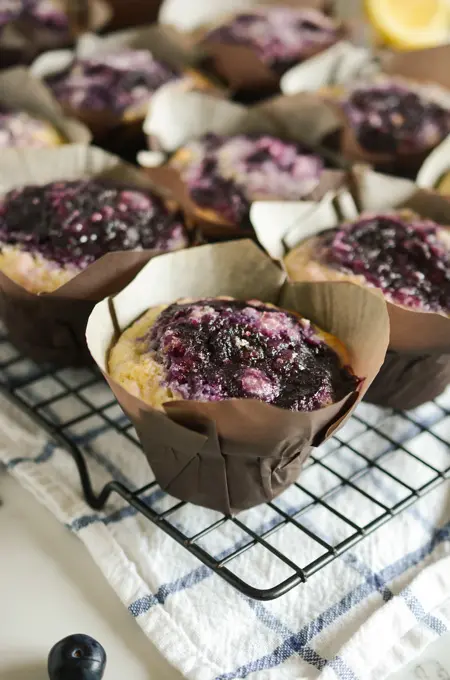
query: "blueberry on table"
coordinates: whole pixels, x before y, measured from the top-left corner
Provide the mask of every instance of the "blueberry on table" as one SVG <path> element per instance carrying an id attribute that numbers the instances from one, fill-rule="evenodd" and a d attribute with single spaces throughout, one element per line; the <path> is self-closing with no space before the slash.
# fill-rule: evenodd
<path id="1" fill-rule="evenodd" d="M 50 680 L 101 680 L 103 676 L 106 664 L 107 657 L 102 645 L 88 635 L 80 634 L 74 634 L 63 639 L 54 645 L 49 654 L 48 659 L 48 672 Z"/>

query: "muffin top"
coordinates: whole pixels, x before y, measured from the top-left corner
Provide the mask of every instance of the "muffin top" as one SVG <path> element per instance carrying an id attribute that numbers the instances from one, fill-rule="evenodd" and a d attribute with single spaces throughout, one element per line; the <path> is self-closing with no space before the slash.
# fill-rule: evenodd
<path id="1" fill-rule="evenodd" d="M 325 232 L 316 239 L 315 256 L 319 262 L 337 270 L 362 277 L 370 284 L 380 289 L 389 300 L 413 309 L 440 312 L 450 312 L 450 239 L 446 231 L 436 223 L 413 215 L 409 218 L 403 214 L 366 215 L 357 221 Z"/>
<path id="2" fill-rule="evenodd" d="M 216 42 L 250 47 L 255 50 L 261 60 L 280 75 L 304 59 L 332 45 L 338 38 L 338 30 L 336 22 L 319 11 L 312 9 L 298 9 L 291 7 L 267 7 L 236 15 L 226 23 L 222 24 L 208 33 L 205 38 L 206 42 Z"/>
<path id="3" fill-rule="evenodd" d="M 42 186 L 28 186 L 10 191 L 0 201 L 0 244 L 2 248 L 12 246 L 24 251 L 41 256 L 61 266 L 74 266 L 82 270 L 106 253 L 115 251 L 153 249 L 165 251 L 187 246 L 187 238 L 184 225 L 179 215 L 171 214 L 159 197 L 132 187 L 117 186 L 102 179 L 53 182 Z"/>
<path id="4" fill-rule="evenodd" d="M 176 398 L 215 401 L 232 398 L 257 399 L 284 408 L 296 411 L 311 411 L 340 400 L 358 387 L 360 381 L 342 362 L 337 352 L 327 343 L 327 337 L 339 344 L 332 336 L 327 336 L 307 320 L 295 314 L 255 300 L 241 301 L 228 298 L 176 302 L 163 309 L 145 335 L 136 338 L 140 354 L 150 358 L 164 369 L 164 384 Z"/>
<path id="5" fill-rule="evenodd" d="M 168 65 L 155 59 L 148 50 L 139 50 L 123 49 L 112 53 L 102 54 L 83 59 L 77 57 L 66 70 L 46 77 L 46 82 L 60 102 L 74 109 L 84 109 L 94 111 L 108 111 L 118 115 L 138 110 L 147 105 L 153 93 L 163 85 L 178 78 L 179 74 Z"/>
<path id="6" fill-rule="evenodd" d="M 228 222 L 237 225 L 248 216 L 251 202 L 257 200 L 297 200 L 306 196 L 317 187 L 323 167 L 323 162 L 321 158 L 305 151 L 300 145 L 294 142 L 287 142 L 269 135 L 239 135 L 228 137 L 208 134 L 187 144 L 172 157 L 170 165 L 180 171 L 182 178 L 188 185 L 192 199 L 199 207 L 211 209 Z"/>
<path id="7" fill-rule="evenodd" d="M 0 108 L 0 148 L 13 147 L 48 147 L 58 145 L 62 140 L 54 128 L 47 122 L 31 116 L 27 113 L 22 111 L 2 111 Z"/>
<path id="8" fill-rule="evenodd" d="M 403 81 L 387 80 L 376 84 L 355 86 L 343 103 L 344 109 L 361 147 L 370 152 L 392 154 L 418 153 L 435 146 L 450 133 L 450 110 L 429 98 L 423 93 L 410 88 Z"/>

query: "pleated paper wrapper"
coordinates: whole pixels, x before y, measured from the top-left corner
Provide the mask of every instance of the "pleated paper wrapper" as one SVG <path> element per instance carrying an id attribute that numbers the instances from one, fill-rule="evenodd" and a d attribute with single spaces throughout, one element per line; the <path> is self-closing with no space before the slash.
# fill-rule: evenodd
<path id="1" fill-rule="evenodd" d="M 154 258 L 126 288 L 114 297 L 105 299 L 94 308 L 87 325 L 87 342 L 92 355 L 108 381 L 121 406 L 136 428 L 143 450 L 161 487 L 173 496 L 229 514 L 271 500 L 296 480 L 311 449 L 326 440 L 346 420 L 373 380 L 384 359 L 389 335 L 387 309 L 382 297 L 349 283 L 287 283 L 284 271 L 251 242 L 245 240 L 199 247 Z M 164 404 L 164 412 L 154 409 L 116 383 L 108 374 L 108 352 L 121 333 L 150 307 L 188 297 L 194 299 L 226 295 L 239 299 L 260 299 L 299 312 L 322 328 L 338 337 L 349 350 L 349 362 L 356 375 L 365 378 L 358 392 L 350 394 L 338 403 L 307 413 L 289 411 L 252 399 L 231 399 L 217 402 L 177 401 Z"/>

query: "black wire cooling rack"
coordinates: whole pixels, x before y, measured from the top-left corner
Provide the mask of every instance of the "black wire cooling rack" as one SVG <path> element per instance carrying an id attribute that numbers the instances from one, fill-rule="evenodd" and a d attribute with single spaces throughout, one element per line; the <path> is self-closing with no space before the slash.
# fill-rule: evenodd
<path id="1" fill-rule="evenodd" d="M 100 419 L 107 431 L 125 439 L 128 445 L 140 448 L 134 430 L 123 414 L 119 420 L 109 414 L 117 405 L 111 391 L 99 406 L 90 396 L 90 390 L 109 389 L 96 369 L 83 370 L 68 379 L 67 371 L 37 366 L 17 353 L 4 335 L 0 334 L 0 391 L 45 429 L 53 439 L 71 453 L 79 471 L 82 489 L 88 506 L 98 511 L 104 510 L 112 495 L 117 494 L 138 512 L 165 532 L 208 567 L 245 595 L 255 599 L 266 600 L 277 598 L 297 586 L 450 477 L 450 392 L 416 411 L 402 413 L 363 404 L 338 435 L 316 451 L 297 483 L 277 500 L 261 507 L 272 515 L 269 522 L 249 526 L 244 513 L 235 517 L 217 516 L 195 533 L 184 530 L 173 518 L 183 510 L 184 515 L 197 512 L 194 506 L 172 499 L 170 506 L 159 510 L 147 500 L 152 491 L 160 490 L 155 480 L 138 489 L 130 488 L 119 479 L 113 479 L 100 490 L 94 490 L 87 458 L 74 434 L 78 426 L 94 416 Z M 239 558 L 245 553 L 259 548 L 284 567 L 281 578 L 263 587 L 253 585 L 248 577 L 248 558 L 246 572 L 241 574 Z M 224 534 L 231 529 L 240 532 L 240 540 L 220 555 L 207 547 L 207 539 L 218 532 Z M 54 418 L 58 405 L 71 399 L 83 406 L 81 414 Z M 47 381 L 53 384 L 53 394 L 30 398 L 30 389 Z M 352 495 L 357 494 L 360 508 L 362 500 L 371 511 L 352 513 Z M 295 529 L 297 538 L 282 542 L 273 539 L 286 529 Z M 322 513 L 319 530 L 310 520 L 313 510 Z M 334 523 L 341 528 L 333 537 L 326 533 Z M 331 483 L 317 485 L 317 477 L 332 479 Z M 308 542 L 309 549 L 302 549 L 302 540 Z M 292 551 L 294 544 L 301 549 Z"/>

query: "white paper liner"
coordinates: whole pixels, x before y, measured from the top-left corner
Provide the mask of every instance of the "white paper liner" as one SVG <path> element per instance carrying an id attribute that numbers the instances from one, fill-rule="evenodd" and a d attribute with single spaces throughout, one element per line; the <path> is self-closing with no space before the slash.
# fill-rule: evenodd
<path id="1" fill-rule="evenodd" d="M 433 151 L 427 158 L 421 167 L 417 176 L 416 182 L 419 187 L 426 189 L 434 189 L 444 174 L 450 171 L 450 135 L 439 145 Z"/>
<path id="2" fill-rule="evenodd" d="M 305 91 L 316 91 L 323 87 L 327 87 L 346 84 L 356 78 L 369 77 L 380 70 L 372 52 L 365 48 L 357 47 L 349 42 L 344 40 L 337 43 L 318 55 L 311 58 L 293 67 L 284 74 L 280 82 L 280 88 L 283 94 L 290 95 Z"/>
<path id="3" fill-rule="evenodd" d="M 337 128 L 339 122 L 334 112 L 320 100 L 313 96 L 300 95 L 290 98 L 280 97 L 260 106 L 248 107 L 213 97 L 204 93 L 181 91 L 171 84 L 156 93 L 152 99 L 152 103 L 144 124 L 144 131 L 148 136 L 156 138 L 165 152 L 171 153 L 192 139 L 210 132 L 221 135 L 231 135 L 241 133 L 265 133 L 288 138 L 308 146 L 319 144 L 324 135 Z"/>
<path id="4" fill-rule="evenodd" d="M 0 194 L 5 193 L 14 188 L 34 184 L 40 185 L 59 180 L 75 180 L 100 176 L 134 185 L 146 190 L 150 189 L 149 181 L 138 169 L 114 155 L 94 146 L 77 145 L 73 144 L 51 149 L 5 149 L 0 160 Z"/>
<path id="5" fill-rule="evenodd" d="M 315 235 L 320 230 L 328 228 L 334 221 L 336 217 L 336 213 L 332 203 L 333 193 L 325 196 L 321 202 L 303 201 L 282 202 L 274 201 L 257 201 L 252 204 L 250 211 L 250 221 L 254 228 L 259 241 L 269 255 L 275 259 L 282 259 L 286 253 L 287 240 L 294 235 L 300 226 L 302 234 L 301 240 Z M 290 246 L 295 247 L 296 243 Z"/>
<path id="6" fill-rule="evenodd" d="M 352 220 L 357 218 L 358 212 L 352 195 L 349 190 L 344 189 L 327 195 L 318 203 L 295 202 L 276 204 L 265 202 L 254 202 L 250 212 L 250 220 L 258 239 L 270 256 L 277 259 L 285 256 L 287 252 L 305 240 L 335 226 L 342 220 Z M 418 194 L 418 186 L 412 181 L 380 174 L 361 167 L 355 169 L 361 210 L 365 212 L 377 212 L 398 209 L 408 204 L 413 209 L 417 209 L 420 214 L 443 224 L 450 224 L 450 207 L 447 201 L 438 195 Z M 421 211 L 413 205 L 420 202 Z"/>
<path id="7" fill-rule="evenodd" d="M 0 72 L 0 104 L 10 111 L 23 111 L 32 116 L 50 123 L 63 138 L 65 142 L 84 144 L 89 144 L 92 138 L 91 134 L 87 127 L 74 119 L 65 116 L 61 108 L 49 89 L 38 79 L 34 77 L 28 69 L 21 67 L 17 67 Z"/>
<path id="8" fill-rule="evenodd" d="M 193 138 L 198 137 L 210 132 L 222 135 L 230 135 L 242 130 L 249 123 L 249 109 L 244 106 L 216 98 L 203 93 L 182 91 L 174 85 L 167 86 L 159 91 L 153 96 L 151 105 L 144 123 L 144 131 L 146 135 L 155 137 L 166 152 L 172 152 Z M 265 121 L 269 130 L 275 129 L 266 116 Z"/>

